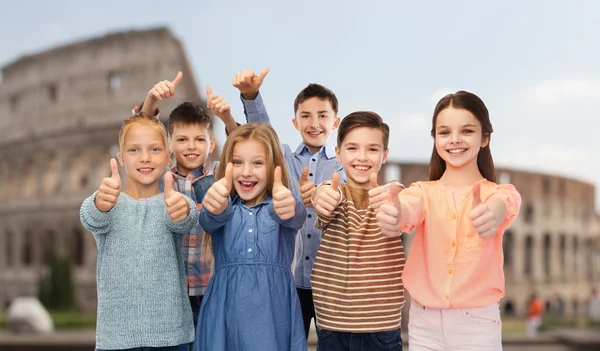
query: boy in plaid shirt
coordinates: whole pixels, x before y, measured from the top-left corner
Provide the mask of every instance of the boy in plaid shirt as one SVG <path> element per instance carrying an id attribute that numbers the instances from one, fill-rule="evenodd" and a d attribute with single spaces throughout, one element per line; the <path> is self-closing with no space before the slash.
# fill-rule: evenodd
<path id="1" fill-rule="evenodd" d="M 176 160 L 175 166 L 170 169 L 174 178 L 174 189 L 189 197 L 196 202 L 199 212 L 204 195 L 214 181 L 214 174 L 218 165 L 218 160 L 206 165 L 206 160 L 215 147 L 215 140 L 210 115 L 203 107 L 191 102 L 183 102 L 171 112 L 168 122 L 168 130 L 170 137 L 170 145 Z M 184 239 L 183 250 L 188 294 L 192 308 L 195 328 L 197 324 L 198 315 L 204 293 L 213 272 L 213 257 L 211 248 L 206 246 L 204 231 L 198 222 Z M 174 96 L 176 87 L 183 77 L 180 71 L 173 82 L 166 80 L 159 82 L 149 91 L 143 104 L 133 109 L 135 113 L 141 111 L 150 115 L 155 115 L 158 119 L 159 111 L 155 106 L 158 101 Z M 230 132 L 238 126 L 231 114 L 229 104 L 221 96 L 212 94 L 211 88 L 207 87 L 208 102 L 207 107 L 225 123 L 227 132 Z M 160 185 L 161 191 L 164 186 L 162 180 Z"/>

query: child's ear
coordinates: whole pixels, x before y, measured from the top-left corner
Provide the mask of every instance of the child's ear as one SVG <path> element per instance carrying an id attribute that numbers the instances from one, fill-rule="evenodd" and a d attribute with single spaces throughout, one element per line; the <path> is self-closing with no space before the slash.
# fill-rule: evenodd
<path id="1" fill-rule="evenodd" d="M 389 155 L 389 148 L 387 148 L 384 153 L 383 156 L 382 160 L 382 164 L 385 164 Z"/>
<path id="2" fill-rule="evenodd" d="M 299 127 L 298 122 L 295 116 L 292 120 L 292 122 L 296 130 L 299 130 Z"/>
<path id="3" fill-rule="evenodd" d="M 485 133 L 482 139 L 481 149 L 482 148 L 484 148 L 489 145 L 490 137 L 490 133 Z"/>
<path id="4" fill-rule="evenodd" d="M 117 154 L 117 159 L 119 164 L 123 167 L 124 167 L 124 162 L 122 157 L 122 153 L 119 151 Z"/>
<path id="5" fill-rule="evenodd" d="M 338 128 L 341 120 L 340 118 L 336 116 L 336 118 L 333 125 L 332 130 L 334 130 Z"/>
<path id="6" fill-rule="evenodd" d="M 210 142 L 209 149 L 209 154 L 213 152 L 216 145 L 216 139 L 213 137 L 212 137 Z"/>
<path id="7" fill-rule="evenodd" d="M 342 162 L 341 155 L 339 148 L 336 145 L 335 150 L 337 161 L 341 163 Z"/>

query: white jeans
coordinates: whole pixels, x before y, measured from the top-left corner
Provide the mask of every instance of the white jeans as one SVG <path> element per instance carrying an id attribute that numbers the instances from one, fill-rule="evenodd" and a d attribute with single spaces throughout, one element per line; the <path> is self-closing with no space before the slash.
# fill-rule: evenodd
<path id="1" fill-rule="evenodd" d="M 412 301 L 410 306 L 408 332 L 409 351 L 463 351 L 502 350 L 502 326 L 500 317 L 499 304 L 495 303 L 483 308 L 445 309 L 426 308 Z"/>

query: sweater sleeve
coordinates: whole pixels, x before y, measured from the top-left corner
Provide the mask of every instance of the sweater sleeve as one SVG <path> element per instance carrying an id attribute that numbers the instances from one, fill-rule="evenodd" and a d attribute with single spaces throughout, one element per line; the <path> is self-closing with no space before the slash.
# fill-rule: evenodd
<path id="1" fill-rule="evenodd" d="M 84 200 L 80 209 L 80 218 L 82 225 L 94 235 L 101 235 L 109 233 L 111 229 L 111 219 L 115 209 L 120 204 L 118 203 L 109 212 L 103 212 L 98 209 L 95 204 L 95 198 L 98 192 L 98 190 L 89 197 Z"/>
<path id="2" fill-rule="evenodd" d="M 198 221 L 198 210 L 195 202 L 191 200 L 188 196 L 184 195 L 183 196 L 188 202 L 190 210 L 188 216 L 184 220 L 177 222 L 173 222 L 166 211 L 166 207 L 165 210 L 166 220 L 167 226 L 171 232 L 178 234 L 188 234 L 195 226 Z"/>
<path id="3" fill-rule="evenodd" d="M 504 219 L 498 228 L 498 232 L 502 233 L 509 228 L 512 223 L 516 218 L 520 211 L 521 201 L 521 197 L 518 191 L 513 185 L 509 184 L 504 184 L 500 185 L 497 185 L 496 190 L 486 201 L 492 198 L 497 198 L 504 202 L 506 209 L 506 215 Z"/>

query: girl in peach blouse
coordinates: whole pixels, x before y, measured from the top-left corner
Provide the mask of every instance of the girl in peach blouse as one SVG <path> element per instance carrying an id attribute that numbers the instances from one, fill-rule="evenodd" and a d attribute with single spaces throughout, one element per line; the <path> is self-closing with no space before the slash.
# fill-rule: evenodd
<path id="1" fill-rule="evenodd" d="M 495 170 L 490 148 L 490 140 L 492 129 L 487 108 L 480 98 L 469 92 L 459 91 L 441 98 L 434 111 L 431 133 L 435 140 L 430 165 L 430 182 L 416 182 L 403 191 L 395 185 L 373 189 L 370 194 L 371 202 L 379 209 L 377 217 L 383 233 L 388 236 L 396 236 L 417 229 L 403 274 L 403 282 L 412 299 L 409 316 L 409 343 L 411 351 L 428 350 L 502 350 L 499 301 L 504 295 L 502 235 L 519 213 L 521 197 L 513 185 L 496 183 Z"/>

